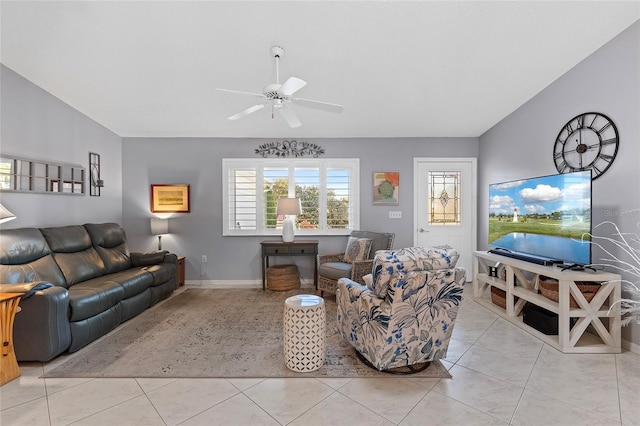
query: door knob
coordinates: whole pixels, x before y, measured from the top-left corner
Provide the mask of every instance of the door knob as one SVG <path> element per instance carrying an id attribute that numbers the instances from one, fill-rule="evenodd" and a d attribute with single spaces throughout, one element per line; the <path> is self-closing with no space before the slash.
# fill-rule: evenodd
<path id="1" fill-rule="evenodd" d="M 423 233 L 426 232 L 430 232 L 424 229 L 425 228 L 421 228 L 420 227 L 419 232 Z"/>

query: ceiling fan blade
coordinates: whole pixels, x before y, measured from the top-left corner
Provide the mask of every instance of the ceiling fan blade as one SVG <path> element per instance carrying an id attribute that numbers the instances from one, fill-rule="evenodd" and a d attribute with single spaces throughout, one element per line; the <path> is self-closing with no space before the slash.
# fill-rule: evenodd
<path id="1" fill-rule="evenodd" d="M 285 96 L 290 96 L 299 90 L 307 84 L 305 81 L 295 77 L 290 77 L 284 82 L 278 91 L 281 94 Z"/>
<path id="2" fill-rule="evenodd" d="M 233 90 L 218 88 L 216 88 L 216 90 L 226 92 L 237 94 L 245 95 L 249 95 L 257 97 L 265 98 L 266 96 L 263 94 L 248 92 Z"/>
<path id="3" fill-rule="evenodd" d="M 277 108 L 285 120 L 289 125 L 291 128 L 295 128 L 300 127 L 302 123 L 299 120 L 293 109 L 292 109 L 288 107 L 284 106 L 280 108 Z"/>
<path id="4" fill-rule="evenodd" d="M 244 117 L 248 115 L 265 107 L 265 104 L 257 104 L 241 112 L 236 114 L 229 117 L 227 118 L 230 120 L 236 120 L 240 118 Z"/>
<path id="5" fill-rule="evenodd" d="M 295 104 L 304 107 L 322 110 L 335 113 L 343 113 L 343 106 L 341 105 L 323 102 L 313 100 L 298 98 L 293 98 L 292 101 Z"/>

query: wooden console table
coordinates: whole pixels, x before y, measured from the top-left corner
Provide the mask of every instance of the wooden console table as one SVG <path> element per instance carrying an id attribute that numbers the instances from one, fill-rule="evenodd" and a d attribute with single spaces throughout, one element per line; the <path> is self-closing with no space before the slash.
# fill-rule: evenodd
<path id="1" fill-rule="evenodd" d="M 314 285 L 317 290 L 317 264 L 316 257 L 318 253 L 318 240 L 295 240 L 292 242 L 287 242 L 271 240 L 271 241 L 261 241 L 262 271 L 262 287 L 264 291 L 266 287 L 266 270 L 269 266 L 269 257 L 274 256 L 312 256 L 314 265 Z"/>
<path id="2" fill-rule="evenodd" d="M 0 386 L 20 376 L 20 371 L 14 350 L 13 341 L 13 328 L 15 315 L 19 310 L 19 303 L 22 293 L 0 293 L 0 336 L 2 345 L 0 359 Z"/>
<path id="3" fill-rule="evenodd" d="M 473 289 L 475 301 L 555 348 L 565 353 L 621 353 L 621 320 L 620 303 L 613 303 L 621 298 L 621 277 L 617 274 L 601 272 L 563 271 L 557 266 L 545 266 L 481 251 L 473 252 Z M 558 335 L 546 335 L 524 323 L 521 314 L 525 303 L 531 303 L 558 315 Z M 545 276 L 558 280 L 558 302 L 551 300 L 538 293 L 537 283 L 540 276 Z M 506 308 L 499 307 L 483 296 L 493 286 L 505 292 Z M 591 301 L 587 301 L 577 286 L 575 282 L 589 282 L 600 284 L 600 288 Z M 489 267 L 498 267 L 501 264 L 506 270 L 505 277 L 489 275 Z M 570 295 L 574 298 L 579 306 L 575 308 L 570 306 Z M 575 325 L 571 329 L 570 322 L 575 318 Z M 587 332 L 590 325 L 595 334 Z"/>

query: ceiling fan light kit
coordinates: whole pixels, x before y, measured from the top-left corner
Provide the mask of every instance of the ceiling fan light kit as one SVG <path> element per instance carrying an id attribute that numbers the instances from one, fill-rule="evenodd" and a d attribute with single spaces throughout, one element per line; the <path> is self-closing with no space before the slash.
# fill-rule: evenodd
<path id="1" fill-rule="evenodd" d="M 236 120 L 247 116 L 269 105 L 271 106 L 271 110 L 272 118 L 275 118 L 276 111 L 281 115 L 291 128 L 301 127 L 301 123 L 291 105 L 293 104 L 308 108 L 317 109 L 329 112 L 340 113 L 344 110 L 341 105 L 307 99 L 293 97 L 293 95 L 307 84 L 305 81 L 296 77 L 289 77 L 284 83 L 280 84 L 279 79 L 279 59 L 284 55 L 284 48 L 277 46 L 272 46 L 270 51 L 276 62 L 276 83 L 265 85 L 262 94 L 225 89 L 218 88 L 217 90 L 236 94 L 245 95 L 261 98 L 261 102 L 227 118 L 230 120 Z"/>

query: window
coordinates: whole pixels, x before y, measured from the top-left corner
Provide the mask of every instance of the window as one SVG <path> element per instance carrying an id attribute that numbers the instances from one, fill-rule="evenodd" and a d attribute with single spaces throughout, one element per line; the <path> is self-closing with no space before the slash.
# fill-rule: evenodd
<path id="1" fill-rule="evenodd" d="M 359 228 L 359 159 L 223 159 L 223 235 L 281 235 L 283 218 L 276 214 L 277 199 L 288 197 L 296 197 L 301 199 L 302 213 L 296 217 L 297 235 L 348 235 L 353 230 Z"/>

